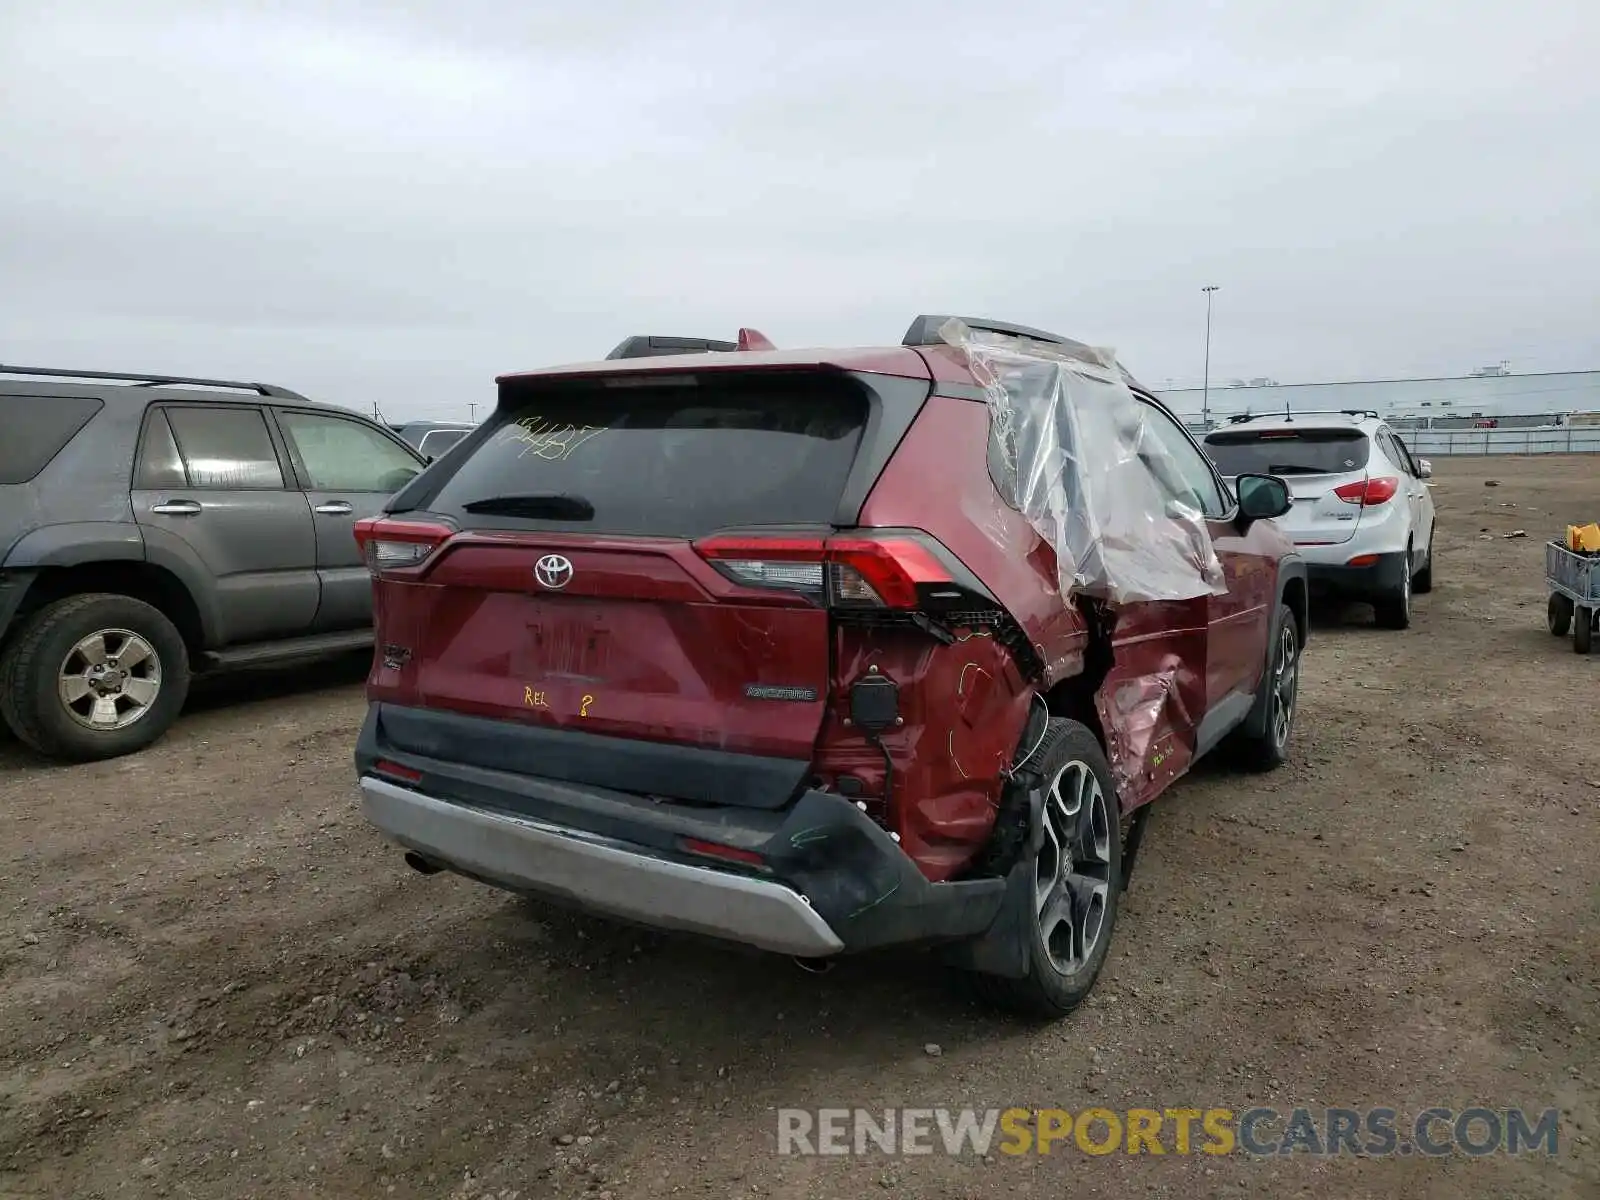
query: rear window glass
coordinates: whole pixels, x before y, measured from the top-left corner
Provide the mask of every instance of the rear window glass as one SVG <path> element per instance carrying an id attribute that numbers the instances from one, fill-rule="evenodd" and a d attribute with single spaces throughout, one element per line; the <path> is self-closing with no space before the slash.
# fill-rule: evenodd
<path id="1" fill-rule="evenodd" d="M 1344 429 L 1307 429 L 1301 430 L 1225 431 L 1213 433 L 1205 439 L 1204 447 L 1222 474 L 1229 476 L 1251 473 L 1282 474 L 1339 474 L 1363 469 L 1368 461 L 1371 446 L 1367 435 L 1359 431 Z"/>
<path id="2" fill-rule="evenodd" d="M 627 386 L 589 386 L 506 394 L 489 422 L 490 430 L 426 507 L 467 527 L 527 527 L 694 538 L 729 526 L 830 523 L 848 477 L 867 414 L 865 399 L 853 383 L 836 377 L 701 376 L 698 383 L 659 384 L 624 375 Z"/>
<path id="3" fill-rule="evenodd" d="M 33 479 L 103 406 L 102 400 L 88 397 L 0 395 L 0 426 L 5 434 L 0 440 L 0 485 L 25 483 Z"/>

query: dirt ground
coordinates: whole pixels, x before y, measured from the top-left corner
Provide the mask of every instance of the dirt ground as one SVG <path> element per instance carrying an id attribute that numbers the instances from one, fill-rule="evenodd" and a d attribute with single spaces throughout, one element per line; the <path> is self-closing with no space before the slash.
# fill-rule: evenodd
<path id="1" fill-rule="evenodd" d="M 417 875 L 359 819 L 349 754 L 362 711 L 361 664 L 230 680 L 200 691 L 180 726 L 152 751 L 118 762 L 62 769 L 0 747 L 0 1197 L 362 1197 L 925 1196 L 1597 1197 L 1600 1187 L 1600 654 L 1584 659 L 1545 632 L 1541 538 L 1600 515 L 1600 459 L 1440 459 L 1438 584 L 1407 633 L 1375 631 L 1364 608 L 1321 614 L 1308 652 L 1293 763 L 1265 778 L 1203 768 L 1159 802 L 1099 989 L 1075 1016 L 1048 1028 L 996 1019 L 964 1001 L 916 954 L 853 960 L 820 977 L 785 962 L 545 912 L 467 881 Z M 776 1155 L 776 1108 L 832 1106 L 1392 1106 L 1404 1112 L 1473 1105 L 1562 1110 L 1559 1156 L 1353 1159 L 1083 1156 L 794 1158 Z"/>

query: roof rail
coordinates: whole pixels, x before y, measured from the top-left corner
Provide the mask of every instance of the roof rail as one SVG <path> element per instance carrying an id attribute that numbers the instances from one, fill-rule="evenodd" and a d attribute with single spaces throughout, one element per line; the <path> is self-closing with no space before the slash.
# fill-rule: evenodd
<path id="1" fill-rule="evenodd" d="M 119 380 L 135 386 L 187 385 L 250 391 L 266 397 L 303 401 L 307 398 L 289 389 L 270 384 L 191 377 L 158 375 L 142 372 L 114 372 L 52 368 L 37 368 L 0 363 L 0 374 L 5 374 L 91 380 Z"/>
<path id="2" fill-rule="evenodd" d="M 1329 410 L 1287 410 L 1283 412 L 1242 413 L 1229 415 L 1228 420 L 1229 425 L 1244 423 L 1255 420 L 1292 420 L 1301 416 L 1342 415 L 1362 419 L 1382 420 L 1381 414 L 1377 410 L 1361 409 L 1331 409 Z"/>
<path id="3" fill-rule="evenodd" d="M 1060 335 L 1029 327 L 985 318 L 924 314 L 916 317 L 902 340 L 902 345 L 910 347 L 931 346 L 944 344 L 940 332 L 943 326 L 952 319 L 960 321 L 973 330 L 994 333 L 1078 349 L 1085 348 L 1083 344 Z"/>
<path id="4" fill-rule="evenodd" d="M 711 352 L 732 352 L 740 349 L 738 342 L 700 338 L 648 335 L 634 335 L 620 343 L 606 356 L 606 360 L 612 360 Z"/>

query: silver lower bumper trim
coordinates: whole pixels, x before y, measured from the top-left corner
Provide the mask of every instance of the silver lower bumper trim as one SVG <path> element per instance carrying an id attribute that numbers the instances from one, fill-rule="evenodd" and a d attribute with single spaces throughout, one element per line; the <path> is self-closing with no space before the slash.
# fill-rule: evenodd
<path id="1" fill-rule="evenodd" d="M 570 830 L 519 817 L 461 806 L 369 776 L 360 779 L 365 817 L 393 841 L 437 863 L 510 889 L 559 897 L 588 910 L 652 926 L 699 933 L 789 955 L 820 957 L 840 953 L 844 944 L 798 892 L 779 883 L 670 861 Z"/>

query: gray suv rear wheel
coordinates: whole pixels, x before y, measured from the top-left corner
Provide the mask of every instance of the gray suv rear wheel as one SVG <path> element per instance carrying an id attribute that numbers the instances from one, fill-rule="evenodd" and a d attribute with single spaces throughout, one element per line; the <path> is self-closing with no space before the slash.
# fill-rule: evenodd
<path id="1" fill-rule="evenodd" d="M 107 593 L 71 596 L 33 613 L 0 654 L 0 714 L 23 742 L 47 756 L 82 761 L 116 757 L 145 747 L 160 737 L 177 717 L 186 699 L 190 677 L 186 646 L 172 622 L 156 608 L 132 597 Z"/>

